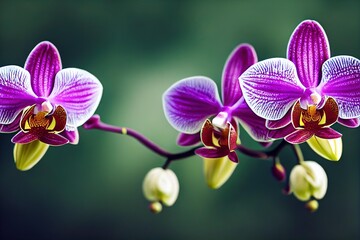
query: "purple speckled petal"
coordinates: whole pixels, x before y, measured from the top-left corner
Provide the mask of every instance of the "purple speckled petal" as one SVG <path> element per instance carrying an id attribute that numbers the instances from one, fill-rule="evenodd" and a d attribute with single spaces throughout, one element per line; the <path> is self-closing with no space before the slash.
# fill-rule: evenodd
<path id="1" fill-rule="evenodd" d="M 65 130 L 59 134 L 69 140 L 69 143 L 72 144 L 78 144 L 79 140 L 79 134 L 77 129 L 76 127 L 74 131 Z"/>
<path id="2" fill-rule="evenodd" d="M 237 102 L 242 96 L 242 91 L 241 91 L 238 79 L 242 73 L 246 70 L 252 65 L 257 62 L 257 57 L 256 53 L 254 49 L 251 45 L 247 44 L 242 44 L 237 47 L 232 52 L 227 60 L 226 64 L 225 64 L 222 76 L 222 96 L 223 102 L 225 106 L 231 106 Z"/>
<path id="3" fill-rule="evenodd" d="M 181 80 L 170 87 L 163 95 L 163 105 L 166 118 L 173 127 L 180 132 L 191 134 L 199 132 L 205 120 L 211 116 L 216 114 L 220 111 L 221 105 L 218 93 L 217 87 L 214 81 L 208 78 L 199 76 L 200 77 L 192 77 Z"/>
<path id="4" fill-rule="evenodd" d="M 217 158 L 224 157 L 224 156 L 228 155 L 229 151 L 225 148 L 211 148 L 203 147 L 195 150 L 195 153 L 201 157 L 206 158 Z"/>
<path id="5" fill-rule="evenodd" d="M 25 69 L 30 72 L 31 78 L 31 85 L 33 90 L 37 96 L 48 97 L 52 91 L 56 74 L 61 70 L 62 66 L 60 56 L 58 51 L 54 45 L 47 41 L 45 41 L 40 43 L 32 50 L 27 59 L 25 65 Z"/>
<path id="6" fill-rule="evenodd" d="M 360 122 L 359 118 L 346 119 L 338 118 L 338 122 L 343 125 L 350 128 L 358 128 L 356 127 L 360 126 Z"/>
<path id="7" fill-rule="evenodd" d="M 21 111 L 16 118 L 12 123 L 4 125 L 5 124 L 1 125 L 0 126 L 0 132 L 3 133 L 10 133 L 20 130 L 20 122 L 22 114 Z"/>
<path id="8" fill-rule="evenodd" d="M 315 21 L 311 20 L 306 20 L 301 23 L 298 26 L 294 31 L 289 41 L 287 55 L 289 60 L 290 60 L 295 64 L 299 78 L 302 84 L 306 87 L 315 87 L 319 84 L 321 76 L 321 67 L 324 62 L 330 57 L 330 50 L 328 40 L 324 30 L 323 29 L 320 24 Z"/>
<path id="9" fill-rule="evenodd" d="M 56 76 L 53 90 L 49 98 L 52 103 L 60 105 L 65 108 L 67 115 L 67 125 L 73 127 L 77 127 L 85 123 L 94 113 L 100 102 L 102 94 L 102 85 L 96 77 L 84 70 L 73 68 L 68 68 L 60 71 Z"/>
<path id="10" fill-rule="evenodd" d="M 335 99 L 338 105 L 339 109 L 339 117 L 346 119 L 356 118 L 360 116 L 360 60 L 353 57 L 347 56 L 339 56 L 328 59 L 324 64 L 323 69 L 322 88 L 319 86 L 324 94 Z"/>
<path id="11" fill-rule="evenodd" d="M 26 144 L 36 140 L 38 139 L 37 136 L 30 133 L 25 133 L 22 131 L 19 132 L 10 140 L 14 143 Z"/>
<path id="12" fill-rule="evenodd" d="M 319 130 L 314 134 L 318 137 L 325 139 L 332 139 L 339 138 L 343 135 L 342 134 L 336 131 L 331 128 L 323 128 Z"/>
<path id="13" fill-rule="evenodd" d="M 286 114 L 284 117 L 279 120 L 266 120 L 266 127 L 271 130 L 274 130 L 285 127 L 286 126 L 291 122 L 291 108 Z"/>
<path id="14" fill-rule="evenodd" d="M 266 142 L 271 140 L 272 139 L 268 138 L 268 134 L 269 130 L 266 128 L 265 123 L 265 119 L 262 118 L 256 115 L 244 101 L 244 102 L 239 105 L 239 106 L 233 114 L 238 119 L 240 123 L 248 134 L 256 141 Z"/>
<path id="15" fill-rule="evenodd" d="M 290 60 L 279 58 L 273 58 L 271 59 L 265 60 L 255 64 L 242 74 L 239 78 L 244 98 L 254 112 L 261 117 L 270 120 L 278 120 L 284 117 L 295 101 L 301 97 L 304 91 L 304 88 L 297 77 L 294 64 Z"/>
<path id="16" fill-rule="evenodd" d="M 180 133 L 178 136 L 177 140 L 177 144 L 181 146 L 192 146 L 197 144 L 201 142 L 200 133 L 199 131 L 198 133 L 192 134 Z"/>
<path id="17" fill-rule="evenodd" d="M 35 103 L 37 98 L 31 88 L 30 77 L 29 73 L 21 67 L 15 66 L 6 66 L 0 68 L 0 124 L 8 124 L 12 123 L 21 111 L 26 107 Z"/>
<path id="18" fill-rule="evenodd" d="M 314 132 L 305 130 L 296 130 L 295 132 L 291 133 L 291 134 L 286 136 L 284 139 L 288 142 L 292 144 L 300 144 L 305 142 L 311 138 L 314 134 Z"/>

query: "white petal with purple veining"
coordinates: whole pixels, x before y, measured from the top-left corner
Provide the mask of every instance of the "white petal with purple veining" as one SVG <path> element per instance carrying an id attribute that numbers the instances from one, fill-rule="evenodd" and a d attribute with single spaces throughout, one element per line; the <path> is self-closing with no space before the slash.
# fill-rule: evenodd
<path id="1" fill-rule="evenodd" d="M 22 68 L 17 66 L 6 66 L 0 68 L 0 124 L 8 124 L 12 123 L 21 111 L 27 106 L 34 104 L 36 101 L 37 96 L 35 94 L 32 90 L 30 80 L 30 76 L 29 72 Z"/>
<path id="2" fill-rule="evenodd" d="M 360 60 L 350 56 L 339 56 L 328 59 L 323 65 L 323 70 L 322 83 L 320 87 L 322 92 L 326 95 L 335 99 L 338 105 L 339 109 L 339 117 L 345 119 L 356 118 L 360 116 Z"/>
<path id="3" fill-rule="evenodd" d="M 52 103 L 61 105 L 65 108 L 67 115 L 67 122 L 66 124 L 72 127 L 78 127 L 87 121 L 94 113 L 100 102 L 103 88 L 99 80 L 94 76 L 88 72 L 80 69 L 72 68 L 68 68 L 60 71 L 56 76 L 53 90 L 49 98 Z"/>
<path id="4" fill-rule="evenodd" d="M 184 79 L 171 86 L 163 95 L 163 104 L 165 115 L 170 124 L 178 131 L 190 134 L 198 132 L 207 118 L 218 113 L 221 107 L 217 86 L 214 81 L 206 77 L 197 76 Z"/>
<path id="5" fill-rule="evenodd" d="M 260 117 L 270 120 L 277 120 L 282 118 L 292 106 L 296 100 L 300 98 L 305 89 L 300 82 L 297 76 L 295 66 L 291 61 L 281 58 L 274 58 L 262 61 L 255 64 L 242 74 L 239 79 L 245 100 L 253 111 Z"/>

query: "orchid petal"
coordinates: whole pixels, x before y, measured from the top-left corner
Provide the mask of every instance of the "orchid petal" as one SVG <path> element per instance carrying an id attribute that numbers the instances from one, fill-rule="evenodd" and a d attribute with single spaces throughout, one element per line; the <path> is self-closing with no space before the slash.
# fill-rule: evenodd
<path id="1" fill-rule="evenodd" d="M 265 142 L 271 140 L 267 135 L 268 135 L 269 130 L 266 128 L 265 123 L 265 119 L 262 118 L 256 115 L 244 101 L 236 110 L 233 115 L 238 119 L 240 123 L 248 134 L 256 141 L 258 141 Z"/>
<path id="2" fill-rule="evenodd" d="M 12 123 L 21 111 L 26 107 L 35 103 L 37 98 L 31 88 L 30 75 L 27 71 L 20 67 L 16 66 L 6 66 L 0 68 L 0 124 L 8 124 Z"/>
<path id="3" fill-rule="evenodd" d="M 20 122 L 22 114 L 21 111 L 16 118 L 12 123 L 8 124 L 4 125 L 6 124 L 0 125 L 0 132 L 3 133 L 10 133 L 20 130 Z"/>
<path id="4" fill-rule="evenodd" d="M 69 140 L 69 144 L 70 143 L 75 145 L 78 144 L 79 140 L 79 133 L 77 129 L 76 127 L 73 131 L 65 130 L 59 134 Z"/>
<path id="5" fill-rule="evenodd" d="M 338 122 L 343 125 L 350 128 L 355 128 L 359 126 L 360 125 L 360 121 L 359 118 L 346 119 L 338 118 Z"/>
<path id="6" fill-rule="evenodd" d="M 288 125 L 282 128 L 274 130 L 269 130 L 269 132 L 268 137 L 274 139 L 280 139 L 284 138 L 292 133 L 296 131 L 296 130 L 292 124 L 288 124 Z"/>
<path id="7" fill-rule="evenodd" d="M 360 60 L 353 57 L 347 56 L 339 56 L 328 59 L 323 65 L 322 91 L 325 95 L 333 97 L 336 101 L 339 107 L 339 117 L 346 119 L 355 118 L 360 117 Z"/>
<path id="8" fill-rule="evenodd" d="M 205 77 L 190 77 L 180 81 L 171 86 L 163 95 L 163 104 L 165 115 L 170 124 L 178 131 L 190 134 L 198 132 L 206 119 L 219 112 L 221 105 L 216 84 L 213 80 Z"/>
<path id="9" fill-rule="evenodd" d="M 229 151 L 228 152 L 226 148 L 211 148 L 203 147 L 195 150 L 195 153 L 201 157 L 206 158 L 218 158 L 223 157 L 228 155 Z"/>
<path id="10" fill-rule="evenodd" d="M 61 70 L 62 66 L 60 56 L 58 51 L 56 47 L 51 43 L 46 41 L 40 43 L 32 50 L 27 59 L 25 65 L 25 69 L 30 72 L 31 80 L 31 85 L 33 90 L 37 96 L 42 97 L 48 97 L 52 90 L 54 85 L 55 75 Z"/>
<path id="11" fill-rule="evenodd" d="M 216 147 L 214 143 L 214 138 L 213 140 L 214 134 L 214 128 L 209 119 L 207 119 L 204 123 L 202 127 L 201 128 L 200 135 L 201 141 L 205 146 L 210 147 Z M 216 141 L 218 141 L 217 139 Z"/>
<path id="12" fill-rule="evenodd" d="M 296 65 L 297 73 L 302 84 L 306 87 L 315 87 L 319 84 L 321 76 L 321 67 L 324 62 L 330 57 L 330 50 L 328 40 L 325 32 L 319 23 L 315 21 L 311 20 L 306 20 L 299 24 L 297 28 L 294 31 L 290 39 L 288 46 L 287 55 L 288 59 L 292 61 Z"/>
<path id="13" fill-rule="evenodd" d="M 278 120 L 266 120 L 266 127 L 271 130 L 274 130 L 285 127 L 286 126 L 290 123 L 291 123 L 291 108 L 285 115 L 284 117 Z"/>
<path id="14" fill-rule="evenodd" d="M 284 139 L 288 142 L 292 144 L 299 144 L 305 142 L 309 139 L 314 135 L 314 132 L 305 130 L 297 130 L 292 133 L 286 136 Z"/>
<path id="15" fill-rule="evenodd" d="M 177 140 L 177 144 L 181 146 L 192 146 L 197 144 L 201 141 L 200 136 L 200 132 L 193 134 L 180 133 L 178 136 Z"/>
<path id="16" fill-rule="evenodd" d="M 26 144 L 34 141 L 38 139 L 36 135 L 29 133 L 24 133 L 23 131 L 19 131 L 11 140 L 13 143 Z"/>
<path id="17" fill-rule="evenodd" d="M 314 134 L 318 137 L 325 139 L 334 139 L 339 138 L 343 135 L 342 134 L 336 131 L 331 128 L 323 128 L 319 130 Z"/>
<path id="18" fill-rule="evenodd" d="M 237 163 L 239 162 L 238 157 L 235 151 L 233 151 L 229 153 L 228 156 L 228 157 L 232 162 Z"/>
<path id="19" fill-rule="evenodd" d="M 102 86 L 100 82 L 96 77 L 84 70 L 74 68 L 62 69 L 56 76 L 53 91 L 49 97 L 52 103 L 60 105 L 65 108 L 67 115 L 67 125 L 74 127 L 77 127 L 85 123 L 94 113 L 100 102 L 102 94 Z"/>
<path id="20" fill-rule="evenodd" d="M 284 117 L 295 101 L 301 97 L 304 90 L 304 88 L 301 84 L 296 74 L 294 63 L 286 59 L 274 58 L 259 62 L 252 66 L 244 73 L 239 78 L 244 97 L 252 110 L 260 117 L 270 120 L 278 120 Z"/>
<path id="21" fill-rule="evenodd" d="M 247 44 L 242 44 L 237 47 L 232 52 L 227 60 L 226 64 L 225 64 L 222 76 L 222 96 L 223 102 L 225 106 L 232 106 L 242 97 L 242 93 L 238 79 L 242 73 L 246 70 L 252 65 L 257 62 L 257 57 L 256 53 L 254 49 L 251 45 Z"/>
<path id="22" fill-rule="evenodd" d="M 58 134 L 50 133 L 48 133 L 43 135 L 38 139 L 42 142 L 53 146 L 60 146 L 69 143 L 69 140 L 66 138 Z"/>

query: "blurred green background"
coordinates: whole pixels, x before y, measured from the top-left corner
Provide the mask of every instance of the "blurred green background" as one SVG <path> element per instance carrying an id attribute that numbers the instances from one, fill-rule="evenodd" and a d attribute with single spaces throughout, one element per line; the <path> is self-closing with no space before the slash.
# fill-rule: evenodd
<path id="1" fill-rule="evenodd" d="M 335 126 L 343 134 L 344 150 L 341 162 L 329 162 L 314 154 L 305 143 L 303 147 L 305 158 L 317 161 L 323 166 L 329 177 L 328 193 L 321 202 L 318 212 L 311 214 L 304 209 L 304 203 L 280 193 L 284 185 L 277 182 L 270 173 L 270 163 L 240 155 L 240 162 L 231 179 L 217 192 L 206 187 L 202 173 L 202 160 L 196 157 L 173 163 L 171 167 L 176 173 L 180 182 L 180 194 L 176 204 L 155 216 L 147 210 L 148 203 L 142 195 L 142 180 L 150 169 L 161 165 L 165 161 L 129 137 L 93 130 L 80 129 L 80 144 L 76 146 L 53 147 L 32 171 L 21 172 L 16 169 L 12 157 L 11 135 L 0 135 L 0 239 L 359 239 L 360 211 L 359 130 Z M 344 54 L 360 57 L 360 0 L 329 1 L 253 1 L 159 1 L 12 1 L 0 2 L 0 66 L 13 64 L 23 66 L 28 54 L 39 41 L 48 40 L 54 43 L 60 51 L 64 67 L 76 67 L 87 70 L 99 78 L 104 87 L 103 98 L 97 111 L 105 122 L 138 130 L 166 149 L 175 152 L 183 150 L 175 144 L 177 132 L 171 128 L 163 115 L 161 97 L 163 92 L 176 81 L 194 75 L 205 75 L 215 80 L 219 86 L 224 62 L 236 44 L 250 42 L 257 50 L 259 60 L 271 57 L 285 57 L 288 39 L 296 26 L 304 19 L 314 19 L 321 23 L 328 36 L 333 56 Z M 290 172 L 295 160 L 290 150 L 286 149 L 280 156 Z M 248 147 L 261 149 L 243 130 L 241 138 Z"/>

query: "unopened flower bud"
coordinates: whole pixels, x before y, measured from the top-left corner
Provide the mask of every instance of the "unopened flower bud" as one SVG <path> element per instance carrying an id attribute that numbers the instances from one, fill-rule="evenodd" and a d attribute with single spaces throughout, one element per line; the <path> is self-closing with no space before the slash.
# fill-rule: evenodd
<path id="1" fill-rule="evenodd" d="M 286 176 L 286 171 L 282 164 L 278 161 L 275 161 L 273 165 L 272 166 L 271 170 L 273 174 L 273 175 L 277 180 L 281 182 L 285 180 Z"/>
<path id="2" fill-rule="evenodd" d="M 309 200 L 311 196 L 317 199 L 322 199 L 326 193 L 327 187 L 328 182 L 326 173 L 322 167 L 317 163 L 313 161 L 302 161 L 300 164 L 295 166 L 292 170 L 290 174 L 290 189 L 299 200 L 305 201 Z"/>
<path id="3" fill-rule="evenodd" d="M 27 144 L 20 144 L 16 143 L 14 149 L 14 160 L 17 168 L 22 171 L 25 171 L 30 169 L 39 162 L 46 152 L 49 147 L 49 145 L 37 140 L 34 141 Z"/>
<path id="4" fill-rule="evenodd" d="M 320 138 L 316 136 L 314 136 L 307 140 L 308 145 L 317 153 L 317 154 L 326 159 L 334 161 L 338 161 L 341 157 L 342 153 L 342 140 L 340 136 L 340 138 L 332 139 L 326 139 Z"/>
<path id="5" fill-rule="evenodd" d="M 204 164 L 204 172 L 206 180 L 207 183 L 209 187 L 213 189 L 217 189 L 221 187 L 229 178 L 231 176 L 237 165 L 238 164 L 230 160 L 228 156 L 223 156 L 225 157 L 217 158 L 203 158 Z"/>
<path id="6" fill-rule="evenodd" d="M 151 170 L 147 173 L 143 182 L 143 191 L 144 195 L 149 201 L 154 202 L 160 202 L 168 206 L 172 206 L 175 202 L 178 196 L 179 190 L 179 183 L 177 178 L 174 172 L 169 169 L 164 169 L 159 167 Z M 157 207 L 159 206 L 154 206 Z"/>
<path id="7" fill-rule="evenodd" d="M 149 208 L 151 212 L 156 214 L 161 212 L 162 210 L 162 204 L 160 202 L 156 201 L 157 202 L 153 202 L 149 204 Z"/>
<path id="8" fill-rule="evenodd" d="M 319 205 L 318 201 L 316 200 L 312 200 L 310 201 L 305 204 L 305 208 L 309 211 L 311 212 L 315 212 L 318 209 Z"/>

